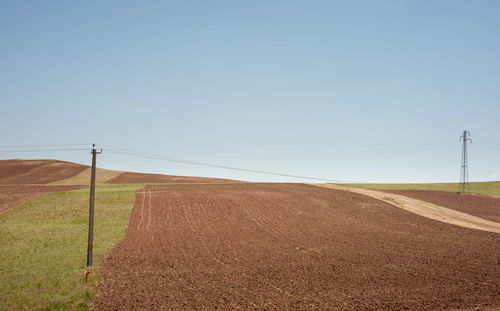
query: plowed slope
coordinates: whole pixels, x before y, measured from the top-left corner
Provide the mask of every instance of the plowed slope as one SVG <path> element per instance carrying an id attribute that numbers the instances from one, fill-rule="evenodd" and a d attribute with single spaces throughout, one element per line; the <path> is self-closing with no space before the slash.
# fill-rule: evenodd
<path id="1" fill-rule="evenodd" d="M 69 162 L 54 160 L 2 160 L 0 163 L 0 184 L 8 184 L 12 185 L 21 184 L 45 184 L 65 179 L 76 175 L 86 169 L 87 166 Z"/>
<path id="2" fill-rule="evenodd" d="M 452 192 L 442 191 L 418 191 L 410 190 L 402 191 L 385 191 L 388 192 L 398 194 L 428 202 L 463 212 L 500 223 L 500 198 L 476 194 L 472 195 L 463 195 Z"/>
<path id="3" fill-rule="evenodd" d="M 89 185 L 91 168 L 88 166 L 75 163 L 55 160 L 0 160 L 0 185 L 38 185 L 42 184 L 61 185 Z M 96 174 L 96 183 L 121 184 L 150 184 L 173 183 L 209 183 L 236 182 L 231 180 L 202 177 L 192 177 L 154 174 L 126 172 L 107 170 L 98 168 Z"/>
<path id="4" fill-rule="evenodd" d="M 180 310 L 239 309 L 276 310 L 327 310 L 394 309 L 431 310 L 500 305 L 500 256 L 500 234 L 463 228 L 427 219 L 366 196 L 348 192 L 298 184 L 242 184 L 149 186 L 136 193 L 136 203 L 130 219 L 126 238 L 118 244 L 104 264 L 96 306 L 97 310 L 161 309 Z"/>
<path id="5" fill-rule="evenodd" d="M 150 184 L 171 183 L 201 183 L 234 182 L 234 181 L 223 179 L 200 177 L 178 176 L 169 175 L 155 174 L 125 172 L 108 181 L 107 183 L 116 184 L 131 184 L 138 183 L 142 184 L 146 183 Z"/>

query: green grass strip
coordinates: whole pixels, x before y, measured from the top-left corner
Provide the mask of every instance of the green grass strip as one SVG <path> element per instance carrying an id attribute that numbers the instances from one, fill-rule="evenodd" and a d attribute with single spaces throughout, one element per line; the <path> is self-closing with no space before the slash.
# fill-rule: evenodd
<path id="1" fill-rule="evenodd" d="M 110 252 L 116 243 L 124 237 L 129 217 L 134 204 L 135 192 L 145 185 L 104 185 L 96 187 L 94 246 L 94 264 L 91 270 L 89 283 L 85 284 L 83 274 L 86 264 L 86 257 L 88 226 L 89 189 L 48 194 L 30 200 L 0 215 L 0 310 L 87 310 L 96 292 L 96 282 L 99 277 L 98 265 Z"/>
<path id="2" fill-rule="evenodd" d="M 425 184 L 346 184 L 346 186 L 351 186 L 360 188 L 364 188 L 376 190 L 425 190 L 446 191 L 457 192 L 459 188 L 459 183 L 427 183 Z M 490 182 L 474 182 L 470 183 L 471 193 L 482 194 L 487 195 L 500 196 L 500 181 L 494 181 Z"/>

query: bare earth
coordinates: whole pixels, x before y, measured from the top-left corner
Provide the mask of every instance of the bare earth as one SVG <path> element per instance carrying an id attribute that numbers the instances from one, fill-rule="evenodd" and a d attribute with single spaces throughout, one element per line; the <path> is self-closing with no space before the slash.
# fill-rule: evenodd
<path id="1" fill-rule="evenodd" d="M 462 195 L 451 192 L 441 191 L 386 191 L 388 192 L 398 194 L 428 202 L 438 205 L 453 209 L 479 217 L 500 223 L 500 198 L 485 195 L 473 194 Z"/>
<path id="2" fill-rule="evenodd" d="M 84 188 L 81 186 L 26 186 L 22 185 L 12 186 L 8 186 L 0 185 L 0 214 L 11 208 L 15 207 L 27 200 L 35 197 L 42 194 L 54 192 L 74 190 Z"/>
<path id="3" fill-rule="evenodd" d="M 87 168 L 87 166 L 69 162 L 54 160 L 0 160 L 0 184 L 7 184 L 11 185 L 24 184 L 46 184 L 71 177 L 81 172 Z"/>
<path id="4" fill-rule="evenodd" d="M 12 160 L 0 160 L 0 185 L 89 185 L 91 168 L 88 166 L 75 163 L 55 160 L 26 160 L 14 159 Z M 179 176 L 155 174 L 124 172 L 97 168 L 96 177 L 96 183 L 121 184 L 134 184 L 188 183 L 216 183 L 239 182 L 231 180 L 202 177 Z"/>
<path id="5" fill-rule="evenodd" d="M 329 184 L 327 185 L 318 185 L 324 187 L 352 192 L 372 197 L 390 204 L 421 216 L 435 220 L 468 228 L 487 231 L 491 232 L 500 233 L 500 223 L 475 216 L 449 208 L 401 195 L 390 192 L 342 186 L 338 185 Z M 447 205 L 452 205 L 452 202 L 442 201 Z"/>
<path id="6" fill-rule="evenodd" d="M 500 306 L 500 234 L 465 228 L 425 218 L 361 194 L 300 184 L 241 184 L 197 184 L 150 186 L 136 193 L 136 200 L 125 239 L 119 243 L 101 267 L 102 278 L 95 306 L 95 310 L 235 310 L 354 310 L 369 309 L 392 310 L 440 310 Z"/>
<path id="7" fill-rule="evenodd" d="M 107 183 L 118 184 L 131 184 L 135 183 L 144 184 L 177 183 L 202 183 L 225 182 L 236 182 L 234 181 L 225 179 L 221 179 L 201 177 L 178 176 L 168 175 L 139 173 L 125 172 L 108 181 Z"/>

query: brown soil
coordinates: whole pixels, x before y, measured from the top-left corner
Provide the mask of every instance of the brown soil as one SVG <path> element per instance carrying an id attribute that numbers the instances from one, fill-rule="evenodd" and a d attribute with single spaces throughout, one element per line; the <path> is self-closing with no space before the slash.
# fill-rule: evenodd
<path id="1" fill-rule="evenodd" d="M 16 206 L 27 200 L 42 194 L 54 192 L 74 190 L 84 188 L 84 186 L 26 186 L 19 185 L 15 186 L 0 186 L 0 214 L 7 210 Z"/>
<path id="2" fill-rule="evenodd" d="M 90 170 L 89 166 L 69 162 L 54 160 L 16 160 L 0 160 L 0 185 L 55 184 L 72 185 L 76 184 L 88 185 L 90 177 Z M 97 183 L 120 184 L 133 184 L 137 183 L 142 184 L 185 183 L 217 183 L 240 182 L 232 180 L 202 177 L 193 177 L 127 172 L 123 172 L 98 169 L 96 179 Z"/>
<path id="3" fill-rule="evenodd" d="M 388 192 L 398 194 L 428 202 L 453 209 L 479 217 L 500 223 L 500 198 L 477 194 L 471 194 L 463 195 L 451 192 L 441 191 L 420 191 L 406 190 L 404 191 L 386 191 Z"/>
<path id="4" fill-rule="evenodd" d="M 0 184 L 20 185 L 21 184 L 45 184 L 65 179 L 73 176 L 81 172 L 87 168 L 87 166 L 74 163 L 55 160 L 0 160 Z"/>
<path id="5" fill-rule="evenodd" d="M 467 228 L 487 231 L 496 233 L 500 233 L 500 223 L 482 218 L 453 209 L 431 203 L 399 194 L 375 190 L 346 186 L 331 184 L 321 184 L 316 186 L 324 187 L 366 195 L 405 210 L 427 218 Z"/>
<path id="6" fill-rule="evenodd" d="M 168 175 L 154 174 L 140 173 L 124 172 L 118 176 L 106 182 L 112 184 L 132 184 L 136 183 L 143 184 L 150 184 L 173 183 L 212 183 L 231 182 L 235 182 L 235 181 L 224 179 L 211 178 L 201 177 L 194 177 L 178 176 Z"/>
<path id="7" fill-rule="evenodd" d="M 242 184 L 149 186 L 136 193 L 136 200 L 125 239 L 119 243 L 102 265 L 102 279 L 95 305 L 96 310 L 216 310 L 354 310 L 369 309 L 392 310 L 434 310 L 500 306 L 500 234 L 469 229 L 434 221 L 360 194 L 299 184 Z"/>

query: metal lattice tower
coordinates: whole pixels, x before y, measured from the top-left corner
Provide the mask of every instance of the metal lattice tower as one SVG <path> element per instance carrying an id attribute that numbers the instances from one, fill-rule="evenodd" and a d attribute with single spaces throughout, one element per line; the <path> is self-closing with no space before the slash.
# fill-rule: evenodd
<path id="1" fill-rule="evenodd" d="M 461 166 L 460 179 L 460 183 L 458 191 L 459 193 L 463 193 L 470 192 L 469 176 L 468 167 L 468 163 L 467 142 L 469 141 L 473 141 L 467 136 L 470 136 L 470 132 L 464 130 L 462 136 L 460 136 L 460 141 L 461 139 L 463 143 L 462 150 L 462 157 Z"/>

